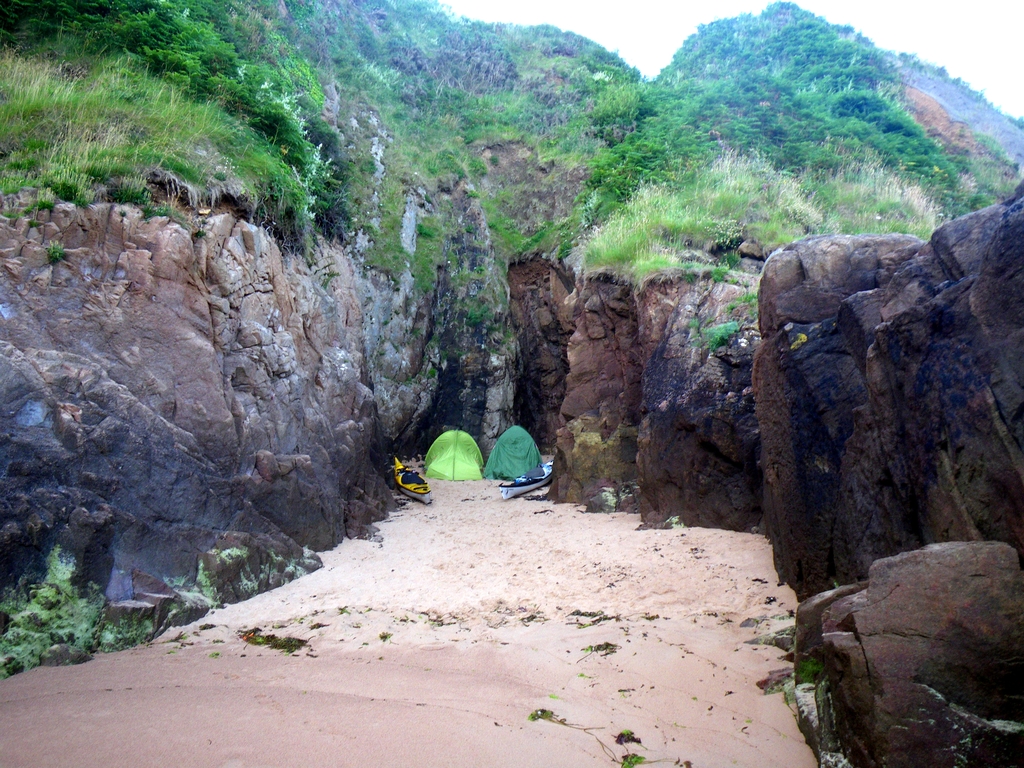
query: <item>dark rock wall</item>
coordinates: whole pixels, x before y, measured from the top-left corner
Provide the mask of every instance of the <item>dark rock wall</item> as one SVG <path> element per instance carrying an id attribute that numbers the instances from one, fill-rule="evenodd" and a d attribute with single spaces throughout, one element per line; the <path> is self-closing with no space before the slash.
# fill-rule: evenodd
<path id="1" fill-rule="evenodd" d="M 559 501 L 585 503 L 603 487 L 616 488 L 636 479 L 636 440 L 642 394 L 641 381 L 643 369 L 642 351 L 638 343 L 638 326 L 636 302 L 631 285 L 620 283 L 610 276 L 598 274 L 586 277 L 579 287 L 574 312 L 575 329 L 568 346 L 569 373 L 566 379 L 566 395 L 561 406 L 561 416 L 566 424 L 558 431 L 552 497 Z"/>
<path id="2" fill-rule="evenodd" d="M 764 340 L 755 360 L 754 383 L 761 434 L 766 524 L 780 575 L 803 596 L 865 577 L 873 560 L 934 542 L 985 539 L 1003 540 L 1024 554 L 1024 407 L 1024 369 L 1020 345 L 1024 331 L 1024 260 L 1022 203 L 1011 201 L 947 223 L 925 244 L 903 237 L 811 238 L 784 248 L 767 262 L 761 289 L 761 329 Z"/>
<path id="3" fill-rule="evenodd" d="M 1024 356 L 1021 344 L 1024 339 L 1024 216 L 1019 203 L 987 209 L 945 226 L 881 295 L 881 319 L 865 364 L 870 399 L 854 444 L 856 453 L 844 467 L 844 500 L 847 510 L 879 510 L 870 515 L 840 531 L 861 554 L 855 565 L 864 572 L 872 549 L 860 542 L 861 526 L 875 537 L 904 520 L 922 543 L 956 540 L 992 539 L 1007 542 L 1024 555 Z"/>
<path id="4" fill-rule="evenodd" d="M 558 433 L 553 494 L 560 500 L 584 503 L 595 509 L 616 508 L 640 512 L 645 525 L 663 525 L 672 517 L 684 523 L 749 531 L 760 523 L 760 474 L 757 465 L 758 434 L 750 381 L 752 359 L 759 340 L 751 304 L 741 299 L 756 287 L 757 276 L 742 275 L 729 282 L 717 282 L 708 274 L 651 279 L 638 288 L 605 275 L 591 275 L 577 284 L 574 333 L 568 345 L 569 372 L 561 414 L 566 423 Z M 708 333 L 732 321 L 735 331 L 712 350 Z M 610 498 L 616 503 L 592 503 L 596 497 Z"/>
<path id="5" fill-rule="evenodd" d="M 445 239 L 446 262 L 438 271 L 433 324 L 435 336 L 428 344 L 437 350 L 437 384 L 422 420 L 413 423 L 406 433 L 415 435 L 417 449 L 425 454 L 436 437 L 445 430 L 460 429 L 472 435 L 486 456 L 498 438 L 513 422 L 515 373 L 518 354 L 516 339 L 505 332 L 509 325 L 509 289 L 503 266 L 499 264 L 490 239 L 486 216 L 475 193 L 467 183 L 461 182 L 443 193 L 449 195 L 458 232 Z"/>
<path id="6" fill-rule="evenodd" d="M 323 116 L 339 133 L 348 151 L 372 164 L 374 173 L 361 179 L 367 186 L 353 230 L 345 234 L 344 252 L 354 266 L 356 290 L 361 299 L 362 333 L 366 348 L 366 366 L 387 448 L 402 455 L 425 453 L 434 438 L 447 428 L 459 428 L 471 433 L 485 452 L 512 422 L 517 352 L 515 338 L 506 334 L 509 323 L 509 291 L 505 273 L 506 255 L 497 253 L 477 189 L 464 176 L 450 172 L 430 180 L 402 175 L 403 162 L 393 162 L 402 140 L 391 133 L 380 114 L 360 101 L 342 104 L 336 87 L 331 88 L 334 97 Z M 517 167 L 502 151 L 484 150 L 494 179 L 484 179 L 484 187 L 500 186 L 505 172 Z M 531 217 L 571 204 L 576 194 L 557 185 L 548 191 L 568 195 L 556 204 L 531 205 Z M 338 270 L 329 262 L 316 264 L 314 273 L 334 286 Z M 396 194 L 405 206 L 396 210 Z M 515 173 L 511 183 L 519 183 L 521 177 Z"/>
<path id="7" fill-rule="evenodd" d="M 660 525 L 672 516 L 689 525 L 741 530 L 752 530 L 761 522 L 760 471 L 758 464 L 759 432 L 755 415 L 751 377 L 752 361 L 759 339 L 750 305 L 737 301 L 755 282 L 737 284 L 679 280 L 648 285 L 640 295 L 642 326 L 646 362 L 643 375 L 642 419 L 639 430 L 637 463 L 641 514 L 645 524 Z M 701 329 L 735 320 L 741 329 L 728 343 L 713 351 L 701 340 Z"/>
<path id="8" fill-rule="evenodd" d="M 540 258 L 510 264 L 508 273 L 511 319 L 518 338 L 519 358 L 515 392 L 515 422 L 529 431 L 544 453 L 553 451 L 560 422 L 560 409 L 565 396 L 565 382 L 569 369 L 567 346 L 573 330 L 571 306 L 566 300 L 575 288 L 571 275 L 561 263 Z"/>
<path id="9" fill-rule="evenodd" d="M 335 285 L 325 292 L 303 262 L 285 258 L 264 231 L 224 213 L 201 222 L 205 236 L 193 242 L 188 230 L 164 218 L 145 219 L 137 208 L 121 205 L 95 205 L 83 210 L 60 203 L 37 228 L 26 218 L 0 219 L 0 551 L 1 585 L 42 576 L 46 554 L 55 543 L 77 556 L 79 577 L 100 584 L 116 595 L 136 569 L 164 579 L 195 577 L 198 555 L 211 549 L 222 532 L 233 530 L 278 541 L 281 549 L 332 547 L 344 537 L 362 535 L 392 504 L 382 475 L 386 464 L 372 393 L 365 384 L 358 299 L 354 296 L 351 266 L 340 250 L 322 249 L 319 258 L 334 261 Z M 64 246 L 66 258 L 51 264 L 45 247 L 57 241 Z M 16 211 L 23 201 L 7 198 L 6 209 Z"/>
<path id="10" fill-rule="evenodd" d="M 866 402 L 866 390 L 861 370 L 847 346 L 836 318 L 844 298 L 887 284 L 897 265 L 912 257 L 922 242 L 906 236 L 870 237 L 811 237 L 786 247 L 767 260 L 761 283 L 759 297 L 762 343 L 754 360 L 753 383 L 762 443 L 761 464 L 764 475 L 763 498 L 766 532 L 773 544 L 776 566 L 781 578 L 794 586 L 799 595 L 825 590 L 837 576 L 836 547 L 844 544 L 833 535 L 840 506 L 840 469 L 846 444 L 854 430 L 854 411 Z"/>

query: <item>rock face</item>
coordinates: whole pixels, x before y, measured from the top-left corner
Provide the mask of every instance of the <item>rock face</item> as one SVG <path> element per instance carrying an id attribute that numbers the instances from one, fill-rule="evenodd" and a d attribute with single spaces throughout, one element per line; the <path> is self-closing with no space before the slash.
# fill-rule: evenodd
<path id="1" fill-rule="evenodd" d="M 574 288 L 570 275 L 560 263 L 541 257 L 509 265 L 510 306 L 512 321 L 517 334 L 520 353 L 515 399 L 516 422 L 530 433 L 544 452 L 553 451 L 560 422 L 559 414 L 565 395 L 566 377 L 569 370 L 567 348 L 574 326 L 572 322 L 572 305 L 567 300 Z"/>
<path id="2" fill-rule="evenodd" d="M 660 525 L 672 516 L 689 525 L 747 531 L 757 527 L 761 520 L 761 477 L 758 465 L 759 436 L 751 384 L 752 357 L 759 344 L 752 303 L 741 301 L 756 285 L 756 278 L 743 278 L 734 283 L 701 280 L 649 285 L 640 295 L 641 335 L 645 352 L 642 411 L 637 458 L 641 514 L 646 525 Z M 720 340 L 715 334 L 733 330 L 728 324 L 735 324 L 735 331 Z"/>
<path id="3" fill-rule="evenodd" d="M 812 238 L 788 247 L 768 260 L 761 288 L 761 331 L 765 340 L 755 360 L 754 383 L 761 432 L 766 522 L 780 576 L 805 596 L 839 582 L 863 579 L 873 560 L 937 541 L 989 539 L 1005 541 L 1024 554 L 1024 374 L 1020 345 L 1024 332 L 1024 251 L 1024 204 L 1015 199 L 945 224 L 926 245 L 907 238 Z"/>
<path id="4" fill-rule="evenodd" d="M 356 290 L 361 299 L 363 333 L 367 351 L 366 366 L 385 440 L 393 450 L 403 455 L 425 453 L 436 436 L 450 427 L 466 430 L 486 452 L 513 420 L 518 354 L 516 339 L 504 332 L 509 324 L 509 296 L 505 256 L 496 252 L 479 193 L 463 175 L 449 171 L 430 181 L 397 176 L 392 164 L 396 139 L 377 112 L 361 101 L 343 104 L 335 86 L 330 87 L 323 117 L 339 133 L 352 158 L 360 157 L 374 169 L 355 205 L 363 211 L 345 237 L 345 251 L 354 265 Z M 490 189 L 507 182 L 518 185 L 533 153 L 518 145 L 514 148 L 494 147 L 483 150 L 491 174 L 481 182 Z M 577 192 L 557 183 L 544 189 L 565 197 L 529 208 L 534 219 L 570 206 Z M 338 271 L 329 263 L 316 265 L 316 274 L 334 285 Z M 395 197 L 404 202 L 399 216 L 395 208 Z M 551 173 L 551 180 L 563 178 L 561 173 Z"/>
<path id="5" fill-rule="evenodd" d="M 461 181 L 443 190 L 450 200 L 452 220 L 459 229 L 445 243 L 445 263 L 438 272 L 437 299 L 434 311 L 436 334 L 431 343 L 438 356 L 437 386 L 431 405 L 419 427 L 418 448 L 424 453 L 442 431 L 460 429 L 471 434 L 486 455 L 502 433 L 513 423 L 515 373 L 518 351 L 515 338 L 504 333 L 509 324 L 509 289 L 504 268 L 500 267 L 490 239 L 486 217 L 475 192 L 468 183 Z"/>
<path id="6" fill-rule="evenodd" d="M 396 284 L 373 269 L 364 269 L 358 282 L 363 301 L 363 328 L 368 355 L 367 364 L 383 432 L 387 440 L 394 442 L 398 450 L 407 450 L 416 445 L 418 427 L 433 400 L 437 388 L 436 367 L 439 361 L 426 347 L 434 331 L 433 295 L 418 296 L 411 272 L 405 271 Z"/>
<path id="7" fill-rule="evenodd" d="M 250 563 L 295 555 L 292 576 L 318 564 L 301 550 L 330 548 L 346 536 L 360 536 L 385 515 L 392 499 L 382 478 L 385 461 L 372 394 L 364 379 L 360 310 L 351 266 L 339 249 L 322 248 L 318 256 L 338 276 L 326 292 L 301 260 L 285 258 L 266 231 L 224 213 L 204 220 L 201 238 L 166 218 L 145 219 L 139 209 L 124 205 L 95 205 L 83 210 L 61 203 L 37 225 L 26 217 L 0 220 L 0 525 L 0 586 L 42 577 L 46 554 L 55 544 L 76 558 L 76 580 L 101 584 L 111 600 L 131 600 L 133 573 L 195 581 L 201 553 L 218 551 L 217 539 L 229 530 L 248 537 Z M 25 200 L 6 198 L 5 210 L 19 211 Z M 60 242 L 64 257 L 48 257 L 48 246 Z"/>
<path id="8" fill-rule="evenodd" d="M 917 92 L 935 103 L 945 113 L 944 118 L 956 126 L 965 125 L 972 131 L 988 135 L 998 143 L 1010 158 L 1019 164 L 1024 162 L 1024 131 L 1008 116 L 996 109 L 981 96 L 924 70 L 909 66 L 903 66 L 900 73 L 907 90 L 912 110 L 918 120 L 931 132 L 936 122 L 928 119 L 929 115 L 921 115 L 922 109 L 913 92 Z"/>
<path id="9" fill-rule="evenodd" d="M 930 545 L 922 549 L 878 560 L 871 566 L 868 588 L 824 595 L 801 604 L 797 618 L 797 669 L 809 658 L 818 659 L 824 668 L 812 702 L 806 694 L 811 684 L 803 684 L 802 725 L 824 764 L 834 765 L 841 754 L 856 768 L 913 768 L 917 766 L 1018 765 L 1024 750 L 1024 663 L 1024 578 L 1016 550 L 1000 542 L 956 542 Z"/>
<path id="10" fill-rule="evenodd" d="M 636 479 L 636 442 L 642 392 L 643 359 L 639 347 L 636 303 L 631 285 L 620 283 L 608 276 L 599 274 L 586 277 L 580 288 L 574 310 L 575 329 L 568 346 L 569 375 L 566 380 L 566 395 L 561 407 L 561 415 L 567 425 L 558 431 L 552 498 L 567 502 L 584 503 L 607 487 L 617 488 Z"/>
<path id="11" fill-rule="evenodd" d="M 761 429 L 766 532 L 773 543 L 777 572 L 802 595 L 825 590 L 837 575 L 837 548 L 844 545 L 833 535 L 837 517 L 841 517 L 840 472 L 844 448 L 854 429 L 854 411 L 867 401 L 863 367 L 848 348 L 837 320 L 840 304 L 849 297 L 887 285 L 897 267 L 915 255 L 922 242 L 909 236 L 865 237 L 810 237 L 781 249 L 767 260 L 759 291 L 761 346 L 755 358 L 753 379 L 757 418 Z M 896 548 L 879 554 L 891 554 L 907 542 L 901 539 Z"/>
<path id="12" fill-rule="evenodd" d="M 579 284 L 575 301 L 576 329 L 569 343 L 569 372 L 556 453 L 555 498 L 589 504 L 589 508 L 640 511 L 646 525 L 661 525 L 673 517 L 685 523 L 747 531 L 760 523 L 760 477 L 757 465 L 758 433 L 750 384 L 751 363 L 760 337 L 752 321 L 752 299 L 757 276 L 742 274 L 730 282 L 717 282 L 708 274 L 652 279 L 638 289 L 603 275 L 590 276 Z"/>

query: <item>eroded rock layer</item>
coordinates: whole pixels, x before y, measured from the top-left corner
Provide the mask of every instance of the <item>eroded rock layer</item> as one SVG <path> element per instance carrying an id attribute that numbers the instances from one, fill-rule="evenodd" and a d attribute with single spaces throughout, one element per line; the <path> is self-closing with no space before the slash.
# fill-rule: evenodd
<path id="1" fill-rule="evenodd" d="M 552 451 L 560 423 L 559 414 L 565 394 L 565 382 L 569 367 L 567 353 L 568 341 L 573 330 L 571 302 L 566 301 L 574 288 L 573 282 L 565 267 L 556 261 L 540 258 L 536 258 L 510 265 L 508 274 L 512 320 L 519 342 L 519 369 L 516 381 L 515 407 L 516 423 L 528 430 L 544 451 Z"/>

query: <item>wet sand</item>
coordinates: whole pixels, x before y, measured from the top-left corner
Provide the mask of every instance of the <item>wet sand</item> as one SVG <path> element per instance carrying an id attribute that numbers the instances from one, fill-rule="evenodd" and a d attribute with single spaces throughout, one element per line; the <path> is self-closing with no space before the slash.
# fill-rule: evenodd
<path id="1" fill-rule="evenodd" d="M 813 768 L 816 764 L 781 693 L 765 696 L 755 682 L 785 664 L 778 649 L 743 642 L 785 624 L 797 604 L 790 588 L 777 586 L 770 547 L 763 536 L 702 529 L 639 531 L 637 515 L 584 515 L 577 507 L 521 498 L 503 502 L 491 481 L 452 483 L 432 481 L 435 501 L 429 507 L 410 502 L 380 526 L 377 541 L 347 541 L 322 556 L 325 568 L 272 592 L 213 612 L 191 626 L 173 630 L 148 646 L 98 657 L 81 667 L 39 668 L 0 682 L 0 766 L 386 766 L 390 768 L 618 766 L 626 754 L 692 767 Z M 242 642 L 238 633 L 253 628 L 310 642 L 292 655 Z M 626 729 L 642 742 L 615 743 Z M 549 718 L 528 719 L 537 710 L 550 710 Z M 763 620 L 756 628 L 739 626 L 750 618 Z"/>

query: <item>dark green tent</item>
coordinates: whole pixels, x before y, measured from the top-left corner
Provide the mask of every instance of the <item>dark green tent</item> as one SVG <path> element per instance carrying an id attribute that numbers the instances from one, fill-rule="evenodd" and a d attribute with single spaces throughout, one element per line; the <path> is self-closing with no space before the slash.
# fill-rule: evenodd
<path id="1" fill-rule="evenodd" d="M 514 480 L 534 468 L 542 461 L 540 453 L 533 439 L 527 431 L 519 426 L 511 426 L 499 437 L 487 461 L 484 471 L 484 477 L 491 479 L 499 479 Z"/>

